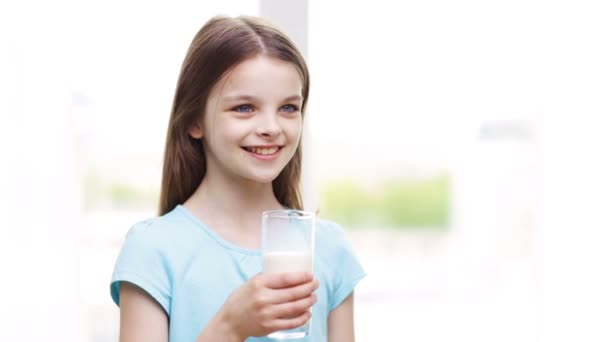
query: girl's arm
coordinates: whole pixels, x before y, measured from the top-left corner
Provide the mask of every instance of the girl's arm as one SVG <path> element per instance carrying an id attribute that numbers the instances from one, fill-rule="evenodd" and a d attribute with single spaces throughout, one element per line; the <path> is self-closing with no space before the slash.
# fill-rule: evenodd
<path id="1" fill-rule="evenodd" d="M 328 342 L 355 342 L 354 325 L 354 291 L 336 308 L 332 311 L 330 313 L 328 321 Z"/>
<path id="2" fill-rule="evenodd" d="M 169 339 L 168 334 L 169 320 L 163 308 L 151 297 L 143 290 L 137 286 L 123 281 L 120 288 L 120 342 L 167 342 Z M 198 342 L 211 341 L 243 341 L 236 337 L 221 318 L 215 317 L 205 330 L 197 340 Z"/>
<path id="3" fill-rule="evenodd" d="M 141 341 L 152 342 L 168 342 L 168 318 L 163 308 L 151 297 L 143 290 L 137 286 L 127 282 L 122 282 L 120 288 L 120 342 L 137 342 Z"/>
<path id="4" fill-rule="evenodd" d="M 300 273 L 284 274 L 256 275 L 231 294 L 227 301 L 199 336 L 197 342 L 217 341 L 228 342 L 242 342 L 249 336 L 262 336 L 274 331 L 294 328 L 303 325 L 310 317 L 310 309 L 317 299 L 313 292 L 318 288 L 318 281 L 313 278 L 312 274 Z M 120 288 L 120 342 L 168 342 L 169 320 L 163 308 L 143 290 L 132 284 L 123 281 Z"/>

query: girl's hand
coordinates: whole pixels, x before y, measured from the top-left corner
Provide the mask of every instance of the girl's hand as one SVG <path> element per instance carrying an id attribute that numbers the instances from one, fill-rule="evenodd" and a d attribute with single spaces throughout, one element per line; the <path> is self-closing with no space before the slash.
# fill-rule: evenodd
<path id="1" fill-rule="evenodd" d="M 313 292 L 318 288 L 319 284 L 310 273 L 284 273 L 280 274 L 259 274 L 253 277 L 240 287 L 236 289 L 226 301 L 219 313 L 228 324 L 233 332 L 241 341 L 251 336 L 263 336 L 279 330 L 292 329 L 303 325 L 310 319 L 311 315 L 310 309 L 316 301 L 316 296 Z"/>

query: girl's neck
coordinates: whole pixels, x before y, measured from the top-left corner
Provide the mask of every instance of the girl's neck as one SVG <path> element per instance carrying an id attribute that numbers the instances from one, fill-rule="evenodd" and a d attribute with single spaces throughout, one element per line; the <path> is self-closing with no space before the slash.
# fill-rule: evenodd
<path id="1" fill-rule="evenodd" d="M 260 221 L 261 213 L 265 210 L 283 209 L 274 194 L 271 183 L 264 184 L 244 179 L 229 179 L 220 175 L 207 174 L 193 195 L 184 203 L 185 207 L 206 222 L 222 225 L 237 225 L 244 228 L 257 229 Z"/>

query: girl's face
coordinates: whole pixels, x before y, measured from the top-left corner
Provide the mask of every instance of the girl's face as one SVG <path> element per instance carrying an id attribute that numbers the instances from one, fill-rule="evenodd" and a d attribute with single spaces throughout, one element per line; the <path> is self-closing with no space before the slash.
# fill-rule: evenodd
<path id="1" fill-rule="evenodd" d="M 203 138 L 208 172 L 218 171 L 222 174 L 250 180 L 261 183 L 271 183 L 292 158 L 298 146 L 302 131 L 302 81 L 297 69 L 291 63 L 267 56 L 259 55 L 239 64 L 215 84 L 208 99 L 202 121 L 190 130 L 191 137 Z"/>

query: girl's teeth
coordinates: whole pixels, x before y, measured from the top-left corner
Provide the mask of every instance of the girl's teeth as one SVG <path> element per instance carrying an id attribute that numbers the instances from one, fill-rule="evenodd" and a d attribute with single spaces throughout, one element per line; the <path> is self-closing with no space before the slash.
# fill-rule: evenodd
<path id="1" fill-rule="evenodd" d="M 249 151 L 257 154 L 266 155 L 274 154 L 278 149 L 278 147 L 273 147 L 275 148 L 248 148 Z"/>

